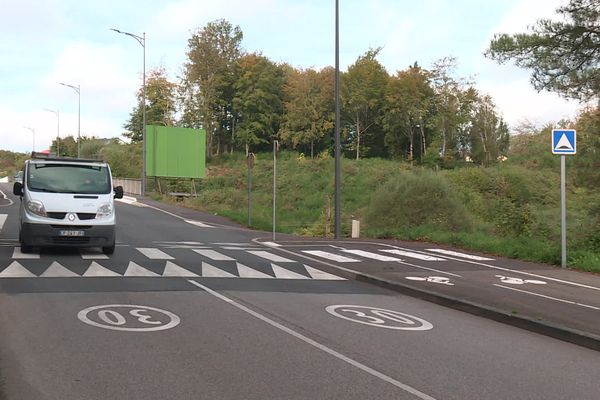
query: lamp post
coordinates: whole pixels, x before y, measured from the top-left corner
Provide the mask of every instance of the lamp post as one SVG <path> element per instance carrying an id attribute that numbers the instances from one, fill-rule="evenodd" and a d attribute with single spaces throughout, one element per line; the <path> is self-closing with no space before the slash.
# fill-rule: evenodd
<path id="1" fill-rule="evenodd" d="M 145 68 L 146 48 L 146 44 L 145 31 L 141 36 L 111 28 L 112 31 L 129 36 L 133 38 L 142 46 L 143 50 L 143 84 L 142 89 L 143 103 L 142 140 L 142 171 L 141 190 L 143 196 L 146 192 L 146 79 Z"/>
<path id="2" fill-rule="evenodd" d="M 32 152 L 35 152 L 35 129 L 33 128 L 24 126 L 24 128 L 30 130 L 32 132 L 33 136 Z"/>
<path id="3" fill-rule="evenodd" d="M 341 147 L 340 130 L 340 107 L 339 94 L 340 90 L 339 65 L 339 0 L 335 0 L 335 5 L 335 152 L 335 211 L 334 215 L 335 223 L 335 239 L 340 239 L 341 235 L 341 162 L 340 160 L 341 154 L 340 145 Z"/>
<path id="4" fill-rule="evenodd" d="M 68 84 L 63 83 L 59 83 L 59 84 L 73 89 L 78 95 L 78 130 L 77 151 L 77 157 L 80 158 L 80 145 L 81 141 L 80 132 L 80 103 L 81 105 L 80 98 L 81 98 L 80 93 L 80 86 L 79 84 L 76 86 Z"/>
<path id="5" fill-rule="evenodd" d="M 57 118 L 57 156 L 61 157 L 60 156 L 60 123 L 59 110 L 44 109 L 44 110 L 55 114 Z"/>

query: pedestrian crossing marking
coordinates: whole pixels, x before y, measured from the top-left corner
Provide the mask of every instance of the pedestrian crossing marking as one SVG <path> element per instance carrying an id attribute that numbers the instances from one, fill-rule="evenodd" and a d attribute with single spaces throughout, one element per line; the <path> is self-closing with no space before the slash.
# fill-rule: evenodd
<path id="1" fill-rule="evenodd" d="M 109 259 L 109 257 L 105 254 L 98 252 L 93 252 L 87 249 L 81 249 L 80 254 L 82 259 Z"/>
<path id="2" fill-rule="evenodd" d="M 79 275 L 72 271 L 66 268 L 59 263 L 55 261 L 39 276 L 42 277 L 79 277 Z"/>
<path id="3" fill-rule="evenodd" d="M 14 249 L 12 258 L 15 259 L 38 259 L 40 258 L 40 254 L 32 254 L 28 253 L 26 254 L 21 252 L 21 248 L 19 247 L 15 247 Z"/>
<path id="4" fill-rule="evenodd" d="M 278 266 L 275 264 L 271 264 L 271 266 L 275 275 L 275 278 L 282 279 L 307 279 L 307 277 L 303 275 L 297 273 L 283 268 Z"/>
<path id="5" fill-rule="evenodd" d="M 403 261 L 400 259 L 396 258 L 382 255 L 375 253 L 365 251 L 361 250 L 345 249 L 341 251 L 353 254 L 367 258 L 374 259 L 380 261 Z"/>
<path id="6" fill-rule="evenodd" d="M 199 277 L 198 275 L 186 269 L 179 266 L 171 261 L 167 261 L 164 271 L 162 276 L 175 277 Z"/>
<path id="7" fill-rule="evenodd" d="M 202 266 L 202 277 L 210 277 L 231 278 L 235 278 L 238 277 L 228 272 L 221 269 L 215 267 L 203 261 Z"/>
<path id="8" fill-rule="evenodd" d="M 147 277 L 158 277 L 161 276 L 139 265 L 132 261 L 130 261 L 126 270 L 124 274 L 124 276 Z"/>
<path id="9" fill-rule="evenodd" d="M 135 248 L 148 258 L 151 259 L 155 259 L 168 260 L 175 259 L 159 249 L 155 248 Z"/>
<path id="10" fill-rule="evenodd" d="M 346 280 L 346 279 L 317 269 L 311 267 L 307 265 L 304 265 L 304 266 L 306 270 L 313 279 L 320 280 Z"/>
<path id="11" fill-rule="evenodd" d="M 33 277 L 38 277 L 32 273 L 18 262 L 14 260 L 9 266 L 0 273 L 0 277 L 5 278 Z"/>
<path id="12" fill-rule="evenodd" d="M 395 249 L 382 249 L 380 251 L 398 255 L 422 260 L 427 261 L 446 261 L 445 259 L 428 255 L 401 250 Z"/>
<path id="13" fill-rule="evenodd" d="M 248 253 L 252 254 L 259 257 L 275 262 L 297 262 L 293 260 L 291 260 L 265 251 L 248 251 Z"/>
<path id="14" fill-rule="evenodd" d="M 361 261 L 355 259 L 319 250 L 304 250 L 301 252 L 305 253 L 322 258 L 329 260 L 338 262 L 343 263 L 355 262 L 359 262 Z"/>
<path id="15" fill-rule="evenodd" d="M 427 251 L 430 251 L 451 256 L 461 257 L 462 258 L 480 261 L 492 261 L 495 259 L 490 258 L 472 255 L 443 249 L 427 249 Z"/>
<path id="16" fill-rule="evenodd" d="M 82 276 L 85 277 L 120 277 L 121 275 L 117 273 L 106 268 L 94 261 L 90 265 L 86 271 Z"/>
<path id="17" fill-rule="evenodd" d="M 237 265 L 238 273 L 240 278 L 273 278 L 273 277 L 269 275 L 251 268 L 240 263 L 236 263 Z"/>
<path id="18" fill-rule="evenodd" d="M 235 259 L 225 255 L 213 250 L 205 250 L 193 249 L 193 251 L 205 257 L 218 261 L 235 261 Z"/>
<path id="19" fill-rule="evenodd" d="M 0 214 L 0 231 L 1 231 L 5 222 L 7 218 L 8 214 Z"/>

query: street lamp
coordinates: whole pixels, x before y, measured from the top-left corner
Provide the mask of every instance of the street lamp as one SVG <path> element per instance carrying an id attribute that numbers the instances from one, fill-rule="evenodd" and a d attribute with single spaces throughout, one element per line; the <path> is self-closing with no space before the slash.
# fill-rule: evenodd
<path id="1" fill-rule="evenodd" d="M 63 83 L 59 83 L 59 84 L 73 89 L 78 95 L 78 130 L 77 151 L 77 157 L 80 158 L 80 145 L 81 141 L 80 132 L 80 103 L 81 105 L 80 98 L 81 100 L 80 91 L 80 86 L 79 84 L 76 86 L 68 84 Z"/>
<path id="2" fill-rule="evenodd" d="M 46 111 L 53 113 L 57 116 L 57 156 L 61 157 L 60 156 L 60 123 L 59 112 L 58 110 L 44 109 Z"/>
<path id="3" fill-rule="evenodd" d="M 111 28 L 112 31 L 129 36 L 133 38 L 142 46 L 143 50 L 143 85 L 142 89 L 143 99 L 143 105 L 142 148 L 143 156 L 142 163 L 142 171 L 141 190 L 143 196 L 146 192 L 146 85 L 145 62 L 145 57 L 146 43 L 145 32 L 140 36 L 127 32 L 121 31 L 117 29 Z"/>
<path id="4" fill-rule="evenodd" d="M 35 152 L 35 129 L 33 128 L 24 126 L 24 128 L 29 130 L 31 131 L 33 135 L 33 139 L 32 152 Z"/>

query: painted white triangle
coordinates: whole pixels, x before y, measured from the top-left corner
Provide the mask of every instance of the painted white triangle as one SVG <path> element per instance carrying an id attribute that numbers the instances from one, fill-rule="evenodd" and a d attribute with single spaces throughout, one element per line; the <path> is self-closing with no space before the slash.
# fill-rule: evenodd
<path id="1" fill-rule="evenodd" d="M 283 268 L 272 263 L 271 266 L 275 274 L 275 277 L 279 279 L 310 279 L 310 278 L 292 271 Z"/>
<path id="2" fill-rule="evenodd" d="M 0 273 L 0 278 L 34 277 L 38 277 L 32 273 L 18 262 L 14 260 L 11 264 Z"/>
<path id="3" fill-rule="evenodd" d="M 86 272 L 81 276 L 86 277 L 110 277 L 121 276 L 121 275 L 104 267 L 96 262 L 92 262 Z"/>
<path id="4" fill-rule="evenodd" d="M 574 150 L 573 146 L 569 140 L 568 140 L 567 136 L 564 132 L 563 134 L 556 145 L 555 149 L 558 150 L 568 150 L 572 151 Z"/>
<path id="5" fill-rule="evenodd" d="M 160 276 L 160 275 L 145 268 L 132 261 L 130 261 L 126 270 L 124 274 L 124 276 L 147 277 L 156 277 Z"/>
<path id="6" fill-rule="evenodd" d="M 305 268 L 310 275 L 313 279 L 322 280 L 346 280 L 346 279 L 335 275 L 324 272 L 306 265 L 304 265 Z"/>
<path id="7" fill-rule="evenodd" d="M 177 265 L 170 261 L 166 261 L 166 265 L 162 276 L 181 277 L 199 277 L 198 275 L 192 272 Z"/>
<path id="8" fill-rule="evenodd" d="M 269 275 L 251 268 L 239 263 L 237 263 L 236 262 L 239 275 L 240 278 L 273 278 L 273 277 Z"/>
<path id="9" fill-rule="evenodd" d="M 55 261 L 39 276 L 42 277 L 79 277 L 79 275 L 72 271 L 66 268 L 59 263 Z"/>
<path id="10" fill-rule="evenodd" d="M 202 276 L 205 277 L 223 277 L 227 278 L 236 277 L 238 277 L 228 272 L 215 267 L 205 262 L 202 262 Z"/>

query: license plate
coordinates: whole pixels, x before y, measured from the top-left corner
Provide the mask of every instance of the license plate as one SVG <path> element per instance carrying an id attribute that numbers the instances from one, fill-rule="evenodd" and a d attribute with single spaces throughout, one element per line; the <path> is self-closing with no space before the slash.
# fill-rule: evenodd
<path id="1" fill-rule="evenodd" d="M 84 231 L 80 230 L 61 230 L 59 233 L 60 236 L 77 237 L 85 236 L 84 235 Z"/>

